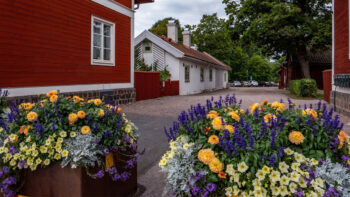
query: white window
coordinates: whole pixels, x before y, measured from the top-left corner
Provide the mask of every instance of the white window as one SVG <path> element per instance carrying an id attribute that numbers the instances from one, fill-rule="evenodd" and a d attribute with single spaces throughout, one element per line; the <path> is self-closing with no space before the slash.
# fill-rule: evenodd
<path id="1" fill-rule="evenodd" d="M 115 24 L 111 22 L 105 20 L 94 16 L 92 16 L 91 23 L 91 63 L 92 65 L 115 66 Z"/>

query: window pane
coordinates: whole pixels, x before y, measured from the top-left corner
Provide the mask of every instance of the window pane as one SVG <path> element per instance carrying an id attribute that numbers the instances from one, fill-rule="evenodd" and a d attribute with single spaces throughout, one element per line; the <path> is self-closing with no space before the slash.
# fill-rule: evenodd
<path id="1" fill-rule="evenodd" d="M 110 50 L 108 49 L 104 49 L 104 60 L 110 60 Z"/>
<path id="2" fill-rule="evenodd" d="M 101 35 L 98 35 L 94 34 L 94 43 L 93 41 L 94 45 L 94 46 L 101 47 Z"/>
<path id="3" fill-rule="evenodd" d="M 106 36 L 110 36 L 111 34 L 110 29 L 111 31 L 111 27 L 108 25 L 104 25 L 104 35 Z"/>
<path id="4" fill-rule="evenodd" d="M 111 38 L 109 37 L 104 37 L 104 48 L 110 49 L 111 47 Z"/>
<path id="5" fill-rule="evenodd" d="M 95 47 L 93 49 L 93 59 L 101 59 L 101 48 Z"/>
<path id="6" fill-rule="evenodd" d="M 99 22 L 94 21 L 94 26 L 93 24 L 94 28 L 94 33 L 99 34 L 101 34 L 101 30 L 102 24 Z"/>

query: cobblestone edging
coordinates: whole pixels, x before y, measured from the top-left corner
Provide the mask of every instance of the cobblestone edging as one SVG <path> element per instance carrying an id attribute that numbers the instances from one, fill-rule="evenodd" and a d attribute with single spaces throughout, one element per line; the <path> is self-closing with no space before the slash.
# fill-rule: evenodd
<path id="1" fill-rule="evenodd" d="M 331 93 L 330 104 L 334 107 L 336 112 L 343 114 L 347 116 L 350 116 L 350 94 L 340 92 L 336 92 L 332 91 Z"/>
<path id="2" fill-rule="evenodd" d="M 105 102 L 116 105 L 132 103 L 136 101 L 136 92 L 135 88 L 125 88 L 123 89 L 118 89 L 102 90 L 90 91 L 70 92 L 62 93 L 63 95 L 68 96 L 78 96 L 85 99 L 86 100 L 99 98 L 104 99 Z M 9 97 L 7 98 L 8 102 L 10 102 L 17 101 L 18 103 L 25 102 L 37 102 L 38 100 L 38 95 L 31 95 L 29 96 Z"/>

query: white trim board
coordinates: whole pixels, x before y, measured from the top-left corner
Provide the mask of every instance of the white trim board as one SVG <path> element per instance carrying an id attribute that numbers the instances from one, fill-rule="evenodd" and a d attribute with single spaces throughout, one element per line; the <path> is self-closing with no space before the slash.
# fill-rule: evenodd
<path id="1" fill-rule="evenodd" d="M 99 4 L 111 9 L 117 12 L 127 16 L 131 18 L 135 17 L 134 16 L 134 11 L 131 9 L 119 3 L 112 0 L 90 0 L 92 1 Z"/>
<path id="2" fill-rule="evenodd" d="M 102 90 L 115 89 L 132 88 L 134 87 L 133 83 L 113 83 L 109 84 L 97 84 L 79 85 L 75 85 L 55 86 L 31 87 L 13 88 L 2 88 L 9 91 L 9 97 L 26 96 L 44 94 L 52 90 L 58 90 L 63 93 L 66 92 L 74 92 L 87 91 Z"/>

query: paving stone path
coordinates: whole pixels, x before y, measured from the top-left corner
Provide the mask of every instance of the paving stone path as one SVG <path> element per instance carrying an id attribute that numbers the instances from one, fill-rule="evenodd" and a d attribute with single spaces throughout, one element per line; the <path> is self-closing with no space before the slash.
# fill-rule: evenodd
<path id="1" fill-rule="evenodd" d="M 135 123 L 139 127 L 141 134 L 138 144 L 140 150 L 146 148 L 146 153 L 140 160 L 138 167 L 138 181 L 140 185 L 144 186 L 147 190 L 140 196 L 145 197 L 159 197 L 162 195 L 166 174 L 160 172 L 160 168 L 158 167 L 158 163 L 161 157 L 168 148 L 167 138 L 164 133 L 164 127 L 170 127 L 174 121 L 176 121 L 179 113 L 183 110 L 188 109 L 191 105 L 195 105 L 198 103 L 205 104 L 206 100 L 211 98 L 213 96 L 216 100 L 221 96 L 225 96 L 228 94 L 235 94 L 238 100 L 242 99 L 242 108 L 245 109 L 249 107 L 252 103 L 260 102 L 266 99 L 271 102 L 283 99 L 286 103 L 288 91 L 284 90 L 280 90 L 274 87 L 260 87 L 256 88 L 252 87 L 250 88 L 234 88 L 195 95 L 187 96 L 179 96 L 165 97 L 137 102 L 129 105 L 122 106 L 123 110 L 127 115 L 127 117 Z M 295 106 L 307 104 L 308 105 L 317 103 L 319 100 L 292 100 L 297 105 Z M 346 125 L 344 128 L 347 133 L 350 134 L 350 117 L 341 116 L 342 122 Z"/>

